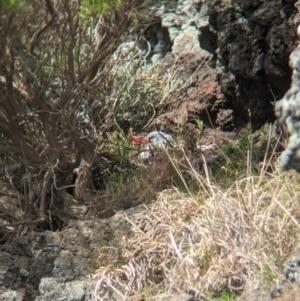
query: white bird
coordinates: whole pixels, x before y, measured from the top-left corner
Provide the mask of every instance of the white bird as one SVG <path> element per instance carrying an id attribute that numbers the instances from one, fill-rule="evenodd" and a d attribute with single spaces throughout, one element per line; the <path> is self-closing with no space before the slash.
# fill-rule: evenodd
<path id="1" fill-rule="evenodd" d="M 161 131 L 154 131 L 149 133 L 146 137 L 140 136 L 135 136 L 129 137 L 129 141 L 135 142 L 138 143 L 146 145 L 143 147 L 139 156 L 143 161 L 145 161 L 154 156 L 155 147 L 156 148 L 165 148 L 172 143 L 172 137 L 171 135 Z"/>

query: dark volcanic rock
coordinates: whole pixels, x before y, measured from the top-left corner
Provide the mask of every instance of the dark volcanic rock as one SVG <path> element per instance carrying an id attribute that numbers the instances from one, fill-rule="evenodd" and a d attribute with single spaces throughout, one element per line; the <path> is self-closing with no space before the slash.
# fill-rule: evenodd
<path id="1" fill-rule="evenodd" d="M 178 72 L 177 76 L 184 80 L 188 95 L 175 105 L 168 106 L 165 123 L 154 119 L 155 124 L 161 126 L 170 122 L 181 128 L 185 123 L 192 123 L 195 118 L 203 119 L 204 123 L 209 126 L 217 127 L 223 130 L 232 130 L 251 121 L 253 128 L 258 128 L 266 122 L 273 122 L 276 118 L 274 111 L 274 102 L 282 97 L 289 88 L 291 81 L 291 71 L 288 64 L 289 56 L 296 46 L 296 29 L 299 16 L 296 7 L 299 1 L 264 0 L 257 1 L 235 0 L 194 0 L 180 1 L 169 1 L 159 8 L 157 16 L 163 28 L 167 28 L 172 48 L 171 54 L 167 54 L 161 61 L 165 70 L 172 56 L 176 69 L 181 62 L 182 69 L 194 71 L 190 67 L 190 62 L 199 61 L 198 65 L 199 69 L 193 76 L 193 82 L 185 82 L 189 79 Z M 198 75 L 201 73 L 216 73 L 211 79 L 216 82 L 222 95 L 216 93 L 215 99 L 208 102 L 199 95 L 206 93 L 205 87 L 202 83 L 203 77 Z M 187 110 L 183 119 L 181 107 L 187 103 L 193 104 L 193 112 Z M 179 115 L 178 122 L 169 116 Z M 195 97 L 195 93 L 199 94 L 198 100 Z M 209 118 L 202 116 L 209 114 Z M 205 105 L 205 115 L 203 110 Z"/>
<path id="2" fill-rule="evenodd" d="M 218 33 L 217 43 L 218 47 L 217 66 L 221 69 L 220 82 L 223 92 L 231 101 L 234 108 L 246 117 L 249 109 L 251 113 L 251 122 L 255 126 L 275 119 L 272 102 L 282 97 L 289 87 L 291 73 L 288 64 L 288 59 L 290 54 L 296 46 L 296 33 L 295 19 L 298 11 L 293 7 L 296 1 L 284 2 L 276 0 L 270 1 L 247 1 L 237 0 L 229 2 L 217 0 L 210 3 L 210 24 Z M 229 86 L 228 77 L 232 78 Z"/>

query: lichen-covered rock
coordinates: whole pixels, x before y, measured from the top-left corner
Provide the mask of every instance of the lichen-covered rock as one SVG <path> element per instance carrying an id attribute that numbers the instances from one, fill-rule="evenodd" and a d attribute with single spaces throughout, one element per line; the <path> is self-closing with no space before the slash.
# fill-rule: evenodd
<path id="1" fill-rule="evenodd" d="M 8 244 L 4 246 L 0 252 L 0 301 L 21 300 L 35 300 L 36 295 L 40 295 L 36 300 L 42 301 L 55 300 L 94 300 L 93 290 L 95 282 L 89 280 L 89 267 L 93 269 L 93 263 L 89 256 L 99 244 L 99 238 L 101 234 L 104 240 L 106 235 L 111 232 L 110 227 L 105 221 L 98 220 L 96 221 L 91 220 L 87 221 L 75 221 L 60 232 L 46 231 L 42 233 L 34 232 L 28 233 L 26 236 L 16 237 Z"/>
<path id="2" fill-rule="evenodd" d="M 63 282 L 59 279 L 45 277 L 44 279 L 43 277 L 39 286 L 39 291 L 40 295 L 34 301 L 44 301 L 63 300 L 68 301 L 70 300 L 75 301 L 79 301 L 83 300 L 87 301 L 91 301 L 95 300 L 94 293 L 95 281 L 81 281 Z"/>
<path id="3" fill-rule="evenodd" d="M 93 279 L 92 275 L 99 265 L 104 264 L 97 258 L 93 257 L 95 250 L 101 249 L 101 244 L 110 243 L 116 245 L 126 236 L 135 235 L 131 224 L 124 219 L 124 212 L 120 211 L 109 219 L 77 220 L 71 220 L 61 232 L 46 231 L 41 233 L 32 231 L 25 236 L 14 237 L 10 243 L 2 247 L 0 254 L 0 301 L 24 301 L 29 300 L 44 301 L 61 300 L 70 301 L 83 300 L 90 301 L 95 300 L 95 285 L 98 279 Z M 126 215 L 137 225 L 143 217 L 147 215 L 147 209 L 141 206 L 126 210 Z M 120 296 L 116 295 L 116 300 L 123 300 Z"/>
<path id="4" fill-rule="evenodd" d="M 300 45 L 292 52 L 290 59 L 290 65 L 293 70 L 292 81 L 291 87 L 285 95 L 276 105 L 276 113 L 280 120 L 280 121 L 285 123 L 288 131 L 290 135 L 288 145 L 286 150 L 282 153 L 280 164 L 280 168 L 284 170 L 294 169 L 298 172 L 300 172 Z M 300 33 L 300 26 L 297 32 Z"/>
<path id="5" fill-rule="evenodd" d="M 19 301 L 26 300 L 25 297 L 26 294 L 25 289 L 20 289 L 16 290 L 7 290 L 3 292 L 0 296 L 0 301 Z"/>

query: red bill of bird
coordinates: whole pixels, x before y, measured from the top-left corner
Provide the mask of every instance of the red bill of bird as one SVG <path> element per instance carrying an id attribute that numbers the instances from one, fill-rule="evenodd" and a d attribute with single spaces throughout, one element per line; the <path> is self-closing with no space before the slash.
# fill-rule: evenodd
<path id="1" fill-rule="evenodd" d="M 140 144 L 144 144 L 144 145 L 141 150 L 141 152 L 139 156 L 141 159 L 145 161 L 154 156 L 155 147 L 156 148 L 164 148 L 168 146 L 168 144 L 172 143 L 172 137 L 171 135 L 161 131 L 154 131 L 149 133 L 146 137 L 140 136 L 133 136 L 129 137 L 129 141 L 135 142 Z"/>

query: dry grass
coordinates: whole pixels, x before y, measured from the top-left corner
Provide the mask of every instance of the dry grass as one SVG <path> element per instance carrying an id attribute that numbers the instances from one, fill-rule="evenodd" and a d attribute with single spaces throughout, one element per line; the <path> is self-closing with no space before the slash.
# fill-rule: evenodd
<path id="1" fill-rule="evenodd" d="M 295 173 L 280 173 L 276 170 L 269 174 L 270 161 L 265 158 L 258 175 L 252 176 L 250 165 L 245 172 L 245 176 L 232 182 L 231 186 L 224 190 L 220 185 L 212 183 L 214 179 L 198 174 L 190 165 L 190 173 L 198 181 L 200 190 L 196 193 L 183 193 L 174 188 L 161 192 L 155 202 L 145 208 L 143 219 L 138 221 L 131 219 L 124 214 L 123 218 L 130 227 L 133 234 L 110 250 L 106 249 L 106 256 L 111 264 L 107 267 L 101 267 L 95 275 L 99 280 L 96 289 L 97 300 L 106 300 L 105 295 L 117 294 L 125 300 L 128 296 L 135 295 L 141 296 L 154 300 L 159 300 L 166 295 L 184 291 L 203 299 L 216 296 L 225 291 L 239 293 L 252 289 L 258 286 L 268 288 L 272 282 L 282 274 L 284 262 L 291 256 L 300 237 L 299 226 L 300 210 L 299 197 L 300 193 L 299 180 Z M 171 161 L 177 171 L 179 177 L 184 178 L 175 162 Z M 188 189 L 188 182 L 184 184 Z"/>

